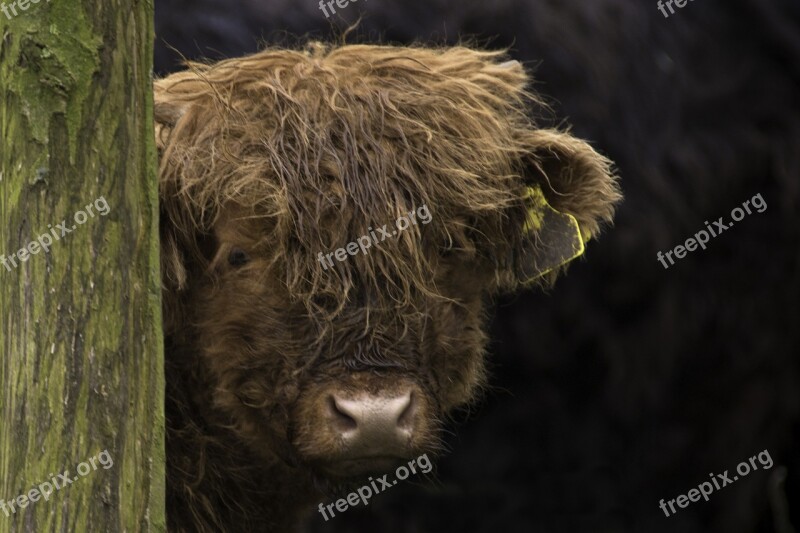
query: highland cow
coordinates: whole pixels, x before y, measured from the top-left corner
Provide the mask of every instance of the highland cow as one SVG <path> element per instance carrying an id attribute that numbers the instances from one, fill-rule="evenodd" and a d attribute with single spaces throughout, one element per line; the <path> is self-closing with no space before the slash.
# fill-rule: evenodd
<path id="1" fill-rule="evenodd" d="M 372 473 L 386 473 L 399 461 L 440 450 L 439 428 L 453 410 L 472 401 L 486 381 L 484 307 L 493 295 L 553 281 L 574 244 L 570 223 L 553 230 L 559 221 L 573 220 L 581 245 L 610 220 L 620 195 L 610 162 L 567 131 L 537 128 L 536 118 L 546 107 L 528 88 L 530 80 L 523 67 L 500 52 L 455 48 L 311 45 L 302 50 L 267 50 L 248 57 L 191 67 L 155 83 L 156 136 L 158 141 L 167 372 L 168 509 L 172 531 L 289 531 L 329 491 Z M 431 223 L 411 226 L 396 238 L 322 269 L 318 252 L 337 249 L 370 232 L 372 224 L 393 221 L 423 205 L 431 212 Z M 551 208 L 535 200 L 539 190 Z"/>

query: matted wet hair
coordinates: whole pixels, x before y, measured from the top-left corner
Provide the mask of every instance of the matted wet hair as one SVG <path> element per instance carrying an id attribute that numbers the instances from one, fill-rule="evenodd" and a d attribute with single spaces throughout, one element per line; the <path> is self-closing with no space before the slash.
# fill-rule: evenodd
<path id="1" fill-rule="evenodd" d="M 358 45 L 336 46 L 315 42 L 300 50 L 274 49 L 213 64 L 188 63 L 189 69 L 155 82 L 157 144 L 161 158 L 160 181 L 164 282 L 168 293 L 180 292 L 196 267 L 204 267 L 208 261 L 200 245 L 227 204 L 263 222 L 259 235 L 271 253 L 271 271 L 279 274 L 292 297 L 306 304 L 310 315 L 331 321 L 355 287 L 374 286 L 377 300 L 370 304 L 413 308 L 414 294 L 438 295 L 431 278 L 440 251 L 455 251 L 493 270 L 494 289 L 514 290 L 520 282 L 513 252 L 521 246 L 526 209 L 524 198 L 527 186 L 539 184 L 553 207 L 576 216 L 585 238 L 597 233 L 601 221 L 610 221 L 620 196 L 609 161 L 566 131 L 537 128 L 530 111 L 544 109 L 544 103 L 528 89 L 529 77 L 520 63 L 508 60 L 504 51 L 480 51 L 463 46 L 443 48 Z M 412 226 L 391 245 L 375 245 L 366 256 L 355 256 L 324 271 L 316 254 L 332 251 L 368 232 L 369 225 L 390 223 L 422 203 L 428 205 L 434 224 Z"/>

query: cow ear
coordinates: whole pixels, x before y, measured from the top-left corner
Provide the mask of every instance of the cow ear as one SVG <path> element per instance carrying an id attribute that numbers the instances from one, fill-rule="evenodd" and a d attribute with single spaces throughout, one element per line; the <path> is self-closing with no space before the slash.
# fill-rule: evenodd
<path id="1" fill-rule="evenodd" d="M 169 135 L 178 123 L 185 111 L 185 106 L 179 103 L 158 98 L 163 95 L 158 89 L 155 93 L 154 112 L 154 123 L 156 144 L 160 158 L 164 151 L 168 143 Z"/>
<path id="2" fill-rule="evenodd" d="M 553 281 L 559 271 L 571 261 L 583 254 L 585 242 L 597 235 L 604 223 L 611 223 L 616 205 L 621 199 L 618 183 L 610 161 L 598 153 L 587 143 L 565 132 L 554 130 L 530 130 L 526 132 L 525 180 L 528 185 L 525 198 L 528 215 L 523 228 L 525 237 L 517 259 L 517 280 L 524 284 Z"/>

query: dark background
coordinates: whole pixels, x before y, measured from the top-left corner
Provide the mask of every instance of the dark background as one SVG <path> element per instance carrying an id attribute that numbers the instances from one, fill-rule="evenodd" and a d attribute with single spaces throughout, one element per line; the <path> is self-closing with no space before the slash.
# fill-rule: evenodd
<path id="1" fill-rule="evenodd" d="M 180 54 L 190 59 L 238 56 L 271 45 L 291 45 L 307 38 L 341 39 L 342 29 L 362 16 L 347 42 L 454 43 L 467 35 L 492 48 L 511 47 L 511 55 L 535 70 L 536 89 L 552 99 L 556 117 L 617 163 L 625 196 L 613 228 L 588 246 L 586 260 L 576 263 L 549 294 L 529 292 L 499 301 L 491 326 L 492 392 L 470 413 L 461 414 L 433 482 L 405 482 L 326 523 L 315 513 L 307 527 L 314 532 L 789 532 L 800 531 L 800 61 L 800 3 L 796 0 L 694 0 L 665 19 L 652 0 L 358 0 L 327 21 L 314 0 L 157 0 L 156 5 L 156 70 L 162 75 L 180 68 Z M 656 252 L 669 250 L 742 203 L 760 192 L 768 206 L 665 270 L 656 259 Z M 759 470 L 667 518 L 657 504 L 675 497 L 767 448 L 775 463 L 770 471 Z M 782 471 L 787 475 L 783 490 L 778 483 Z"/>

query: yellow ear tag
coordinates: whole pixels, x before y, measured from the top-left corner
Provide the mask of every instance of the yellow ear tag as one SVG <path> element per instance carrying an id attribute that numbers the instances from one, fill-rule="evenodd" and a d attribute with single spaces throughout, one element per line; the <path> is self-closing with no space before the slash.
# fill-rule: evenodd
<path id="1" fill-rule="evenodd" d="M 529 283 L 548 273 L 565 265 L 583 254 L 585 249 L 578 221 L 571 214 L 559 212 L 550 206 L 539 186 L 529 187 L 525 198 L 529 205 L 528 216 L 523 228 L 524 233 L 532 235 L 522 252 L 522 270 L 520 278 L 523 283 Z"/>

